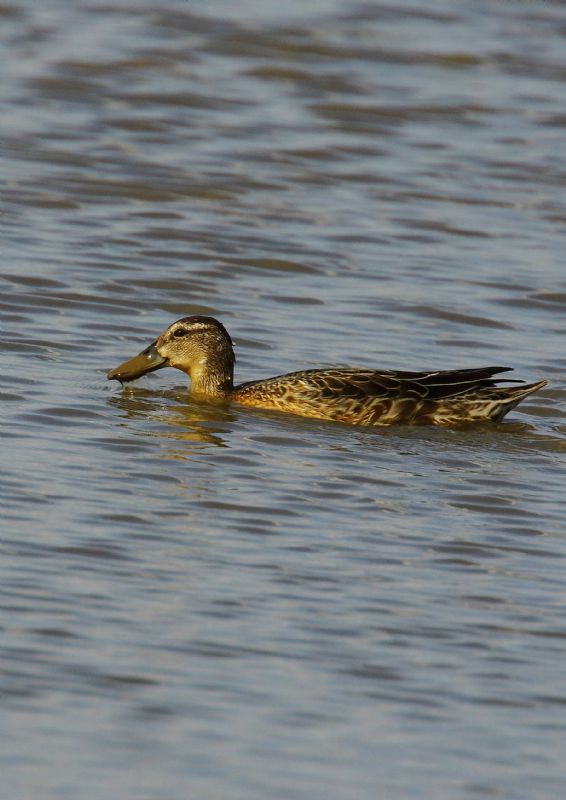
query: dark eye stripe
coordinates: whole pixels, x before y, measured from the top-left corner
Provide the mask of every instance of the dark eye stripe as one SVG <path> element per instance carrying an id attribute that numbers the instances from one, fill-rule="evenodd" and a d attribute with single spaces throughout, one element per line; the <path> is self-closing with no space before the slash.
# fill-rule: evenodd
<path id="1" fill-rule="evenodd" d="M 181 328 L 177 328 L 173 333 L 173 337 L 178 338 L 182 337 L 188 334 L 188 333 L 187 329 Z"/>

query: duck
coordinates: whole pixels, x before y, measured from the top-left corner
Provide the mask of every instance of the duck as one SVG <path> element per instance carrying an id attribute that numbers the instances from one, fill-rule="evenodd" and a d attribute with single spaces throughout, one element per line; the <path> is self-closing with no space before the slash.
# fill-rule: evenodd
<path id="1" fill-rule="evenodd" d="M 486 367 L 452 370 L 415 372 L 354 367 L 337 367 L 303 370 L 234 385 L 235 356 L 233 343 L 223 323 L 210 316 L 192 315 L 176 320 L 139 354 L 109 371 L 106 378 L 126 383 L 163 367 L 173 367 L 190 376 L 190 398 L 210 403 L 239 405 L 361 426 L 388 426 L 396 424 L 425 424 L 450 426 L 487 421 L 498 422 L 522 400 L 546 386 L 549 381 L 543 380 L 529 384 L 519 381 L 493 377 L 513 369 L 509 367 Z M 522 384 L 518 386 L 498 386 L 501 382 Z"/>

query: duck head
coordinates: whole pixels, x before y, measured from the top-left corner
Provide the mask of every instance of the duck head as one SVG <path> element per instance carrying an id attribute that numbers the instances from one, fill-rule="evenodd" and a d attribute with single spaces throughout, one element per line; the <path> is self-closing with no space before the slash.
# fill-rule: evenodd
<path id="1" fill-rule="evenodd" d="M 139 354 L 106 373 L 109 380 L 115 379 L 123 383 L 134 380 L 150 372 L 169 366 L 185 372 L 191 379 L 191 393 L 211 395 L 224 395 L 233 388 L 233 371 L 235 359 L 232 342 L 224 326 L 214 318 L 203 316 L 189 316 L 178 320 L 171 325 L 151 344 Z"/>

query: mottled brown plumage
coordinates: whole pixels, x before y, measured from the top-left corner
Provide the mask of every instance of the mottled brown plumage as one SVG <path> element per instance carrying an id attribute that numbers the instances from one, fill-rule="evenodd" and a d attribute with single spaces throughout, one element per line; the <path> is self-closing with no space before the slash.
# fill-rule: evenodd
<path id="1" fill-rule="evenodd" d="M 234 353 L 232 342 L 224 326 L 212 317 L 190 316 L 179 320 L 166 329 L 153 344 L 137 356 L 109 372 L 107 378 L 126 382 L 161 367 L 172 366 L 186 373 L 191 379 L 191 395 L 216 403 L 238 403 L 242 405 L 288 412 L 308 417 L 338 421 L 357 425 L 380 426 L 400 423 L 417 424 L 455 425 L 490 420 L 499 421 L 524 398 L 546 385 L 547 381 L 512 387 L 501 387 L 496 384 L 507 380 L 492 377 L 511 368 L 506 367 L 491 367 L 475 369 L 423 372 L 392 371 L 350 367 L 306 370 L 233 386 Z"/>

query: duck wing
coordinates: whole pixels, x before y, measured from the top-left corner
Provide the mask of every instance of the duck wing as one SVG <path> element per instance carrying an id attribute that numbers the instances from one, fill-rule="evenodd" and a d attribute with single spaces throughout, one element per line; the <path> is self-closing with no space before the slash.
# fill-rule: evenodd
<path id="1" fill-rule="evenodd" d="M 508 367 L 491 367 L 454 370 L 421 372 L 378 370 L 351 367 L 311 370 L 280 376 L 266 382 L 294 383 L 299 392 L 329 400 L 342 397 L 371 398 L 382 400 L 411 398 L 423 400 L 438 400 L 450 398 L 484 389 L 495 388 L 499 382 L 519 382 L 508 379 L 493 378 L 494 375 L 513 370 Z"/>
<path id="2" fill-rule="evenodd" d="M 490 367 L 460 370 L 418 372 L 377 370 L 354 367 L 337 367 L 300 371 L 240 385 L 234 388 L 233 399 L 245 405 L 284 411 L 302 415 L 364 425 L 387 425 L 399 422 L 416 422 L 429 417 L 431 422 L 438 409 L 447 403 L 451 406 L 463 404 L 481 399 L 483 392 L 497 391 L 497 383 L 502 380 L 493 376 L 511 370 L 507 367 Z"/>

